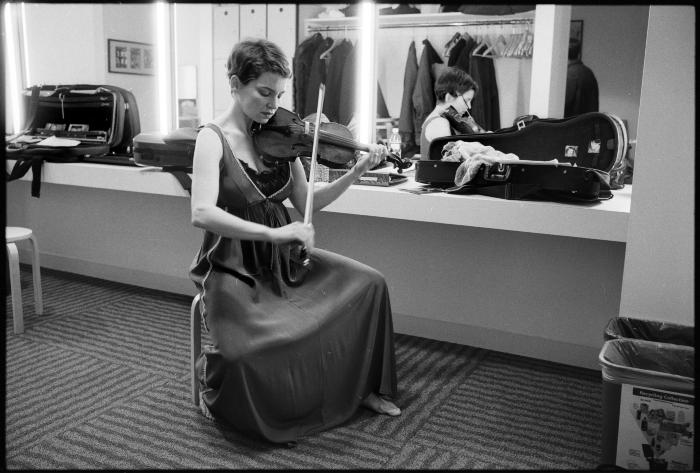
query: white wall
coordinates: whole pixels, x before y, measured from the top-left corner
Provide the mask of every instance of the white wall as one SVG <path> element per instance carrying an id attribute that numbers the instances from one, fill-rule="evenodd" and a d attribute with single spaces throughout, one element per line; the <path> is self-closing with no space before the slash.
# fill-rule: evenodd
<path id="1" fill-rule="evenodd" d="M 103 37 L 102 20 L 103 4 L 65 4 L 60 6 L 54 5 L 28 3 L 25 7 L 27 20 L 26 22 L 27 58 L 29 65 L 29 84 L 24 85 L 71 83 L 103 83 L 106 68 L 95 58 L 105 58 L 107 47 Z"/>
<path id="2" fill-rule="evenodd" d="M 107 52 L 107 39 L 115 39 L 142 42 L 153 44 L 155 31 L 153 4 L 39 4 L 26 3 L 27 57 L 29 65 L 29 85 L 40 84 L 110 84 L 123 87 L 134 92 L 139 107 L 142 130 L 157 129 L 155 82 L 154 76 L 108 73 Z"/>
<path id="3" fill-rule="evenodd" d="M 108 39 L 114 39 L 154 44 L 156 39 L 155 14 L 154 3 L 144 4 L 104 4 L 103 9 L 103 15 L 102 20 L 104 37 L 101 42 L 101 55 L 95 60 L 99 64 L 105 59 Z M 101 68 L 104 73 L 102 82 L 131 90 L 136 98 L 140 113 L 141 129 L 147 131 L 158 129 L 158 96 L 155 76 L 113 73 L 107 72 L 106 62 Z"/>
<path id="4" fill-rule="evenodd" d="M 694 326 L 695 249 L 694 245 L 695 203 L 695 93 L 695 13 L 693 7 L 673 6 L 650 6 L 647 44 L 642 85 L 634 182 L 620 311 L 620 315 L 647 319 L 673 321 Z"/>

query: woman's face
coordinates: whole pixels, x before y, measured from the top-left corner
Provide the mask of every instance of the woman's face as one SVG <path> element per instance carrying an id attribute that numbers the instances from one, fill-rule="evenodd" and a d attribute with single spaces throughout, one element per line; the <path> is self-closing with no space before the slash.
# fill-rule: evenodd
<path id="1" fill-rule="evenodd" d="M 471 104 L 473 97 L 474 99 L 475 92 L 472 88 L 466 92 L 453 98 L 451 105 L 455 108 L 460 115 L 464 114 L 471 109 Z"/>
<path id="2" fill-rule="evenodd" d="M 277 110 L 280 99 L 284 93 L 287 79 L 278 74 L 270 72 L 265 72 L 255 79 L 244 85 L 237 81 L 238 87 L 234 87 L 234 92 L 245 114 L 254 121 L 260 123 L 266 123 L 270 120 Z"/>

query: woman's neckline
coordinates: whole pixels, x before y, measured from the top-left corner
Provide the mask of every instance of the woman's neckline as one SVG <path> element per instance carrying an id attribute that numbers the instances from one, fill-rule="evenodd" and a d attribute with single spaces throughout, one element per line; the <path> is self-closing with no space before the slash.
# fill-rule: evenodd
<path id="1" fill-rule="evenodd" d="M 230 134 L 224 128 L 220 123 L 213 122 L 221 131 L 224 137 L 225 138 L 234 158 L 242 164 L 245 165 L 246 169 L 251 171 L 257 175 L 265 173 L 272 173 L 274 170 L 274 168 L 266 164 L 261 156 L 259 156 L 261 163 L 256 162 L 254 167 L 246 161 L 238 157 L 234 152 L 234 147 L 232 143 L 232 138 Z M 258 168 L 261 167 L 262 169 Z"/>

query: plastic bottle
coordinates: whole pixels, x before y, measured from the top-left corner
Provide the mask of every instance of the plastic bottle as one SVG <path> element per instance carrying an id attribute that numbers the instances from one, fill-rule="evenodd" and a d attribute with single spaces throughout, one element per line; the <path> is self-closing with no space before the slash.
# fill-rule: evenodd
<path id="1" fill-rule="evenodd" d="M 389 141 L 389 151 L 391 152 L 399 158 L 401 158 L 401 139 L 398 128 L 392 128 L 392 132 Z"/>

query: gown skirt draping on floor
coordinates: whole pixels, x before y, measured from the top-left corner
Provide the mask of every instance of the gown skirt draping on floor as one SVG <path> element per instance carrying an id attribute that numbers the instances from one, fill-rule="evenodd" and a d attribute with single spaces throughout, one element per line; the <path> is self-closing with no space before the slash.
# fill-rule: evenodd
<path id="1" fill-rule="evenodd" d="M 267 242 L 230 239 L 205 231 L 202 245 L 190 268 L 190 276 L 200 292 L 200 311 L 213 343 L 204 347 L 197 363 L 203 402 L 214 418 L 245 433 L 282 443 L 341 424 L 355 413 L 362 399 L 372 392 L 394 397 L 397 389 L 391 308 L 387 285 L 381 273 L 358 261 L 321 249 L 312 251 L 308 270 L 300 264 L 298 244 L 273 245 Z M 235 216 L 277 228 L 292 221 L 283 202 L 291 193 L 292 181 L 289 163 L 284 162 L 259 173 L 235 158 L 225 135 L 217 125 L 209 124 L 222 140 L 223 150 L 218 206 Z"/>

